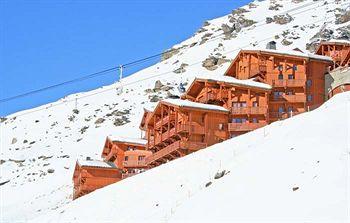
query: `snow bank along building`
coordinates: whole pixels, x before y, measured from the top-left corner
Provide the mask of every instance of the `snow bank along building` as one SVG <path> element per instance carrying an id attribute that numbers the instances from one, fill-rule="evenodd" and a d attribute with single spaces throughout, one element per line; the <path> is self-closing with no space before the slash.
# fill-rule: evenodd
<path id="1" fill-rule="evenodd" d="M 316 54 L 304 53 L 299 50 L 287 51 L 276 50 L 273 42 L 268 43 L 267 49 L 247 49 L 241 50 L 222 76 L 208 74 L 197 76 L 180 99 L 168 99 L 158 102 L 155 108 L 145 109 L 139 127 L 142 133 L 142 138 L 138 139 L 125 138 L 121 136 L 113 137 L 107 136 L 101 157 L 104 161 L 77 161 L 76 167 L 73 178 L 74 184 L 73 199 L 94 190 L 136 174 L 217 143 L 262 127 L 272 122 L 287 118 L 316 108 L 322 104 L 327 98 L 343 91 L 350 90 L 349 55 L 349 44 L 335 41 L 321 43 Z"/>

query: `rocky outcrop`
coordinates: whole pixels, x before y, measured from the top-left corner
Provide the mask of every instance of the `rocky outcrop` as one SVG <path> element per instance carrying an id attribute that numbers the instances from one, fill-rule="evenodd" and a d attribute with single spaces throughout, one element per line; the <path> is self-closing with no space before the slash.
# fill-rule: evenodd
<path id="1" fill-rule="evenodd" d="M 283 25 L 288 23 L 292 21 L 293 21 L 293 17 L 291 16 L 287 13 L 288 14 L 279 15 L 275 15 L 275 16 L 271 18 L 272 17 L 266 17 L 266 23 L 268 24 L 273 22 L 277 24 Z"/>
<path id="2" fill-rule="evenodd" d="M 181 74 L 179 73 L 183 73 L 187 70 L 185 68 L 189 65 L 185 63 L 182 63 L 178 69 L 174 70 L 174 73 Z"/>
<path id="3" fill-rule="evenodd" d="M 162 61 L 166 60 L 179 53 L 179 49 L 174 48 L 170 48 L 172 49 L 166 51 L 163 53 L 162 53 L 161 57 L 161 61 Z"/>
<path id="4" fill-rule="evenodd" d="M 341 12 L 338 14 L 336 14 L 336 19 L 335 24 L 342 24 L 350 21 L 350 10 L 344 10 L 338 9 L 340 10 L 337 10 Z"/>
<path id="5" fill-rule="evenodd" d="M 224 57 L 219 58 L 214 56 L 211 56 L 209 57 L 202 62 L 202 66 L 211 71 L 217 69 L 217 67 L 224 63 L 229 62 L 229 60 L 224 58 Z"/>
<path id="6" fill-rule="evenodd" d="M 276 4 L 272 4 L 269 6 L 269 10 L 272 10 L 277 11 L 284 6 L 280 5 L 282 4 L 274 3 Z"/>

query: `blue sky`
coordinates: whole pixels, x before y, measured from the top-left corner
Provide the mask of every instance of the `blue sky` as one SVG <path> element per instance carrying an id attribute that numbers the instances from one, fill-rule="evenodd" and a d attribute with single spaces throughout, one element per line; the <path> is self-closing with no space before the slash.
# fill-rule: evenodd
<path id="1" fill-rule="evenodd" d="M 205 0 L 151 1 L 144 0 L 98 1 L 74 1 L 4 0 L 0 0 L 0 99 L 9 97 L 79 77 L 158 53 L 189 37 L 207 20 L 227 14 L 232 10 L 249 2 L 248 0 L 232 1 Z M 118 78 L 117 72 L 91 79 L 0 104 L 0 116 L 4 116 L 17 111 L 38 106 L 58 99 L 72 93 L 91 90 L 112 83 Z M 156 62 L 156 60 L 125 71 L 127 75 Z"/>

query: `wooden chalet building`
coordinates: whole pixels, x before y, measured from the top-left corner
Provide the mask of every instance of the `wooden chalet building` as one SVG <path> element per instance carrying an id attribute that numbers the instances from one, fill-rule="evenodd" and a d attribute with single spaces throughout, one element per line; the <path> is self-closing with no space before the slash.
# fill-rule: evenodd
<path id="1" fill-rule="evenodd" d="M 333 63 L 330 69 L 334 69 L 338 67 L 346 67 L 350 66 L 350 41 L 344 40 L 331 40 L 329 41 L 322 41 L 316 51 L 316 54 L 321 55 L 328 56 L 332 58 L 333 59 Z"/>
<path id="2" fill-rule="evenodd" d="M 73 191 L 73 200 L 79 197 L 89 193 L 95 190 L 116 182 L 120 181 L 122 178 L 122 174 L 120 170 L 114 163 L 110 162 L 105 162 L 97 160 L 92 160 L 88 158 L 84 160 L 77 161 L 75 167 L 73 177 L 74 190 Z"/>
<path id="3" fill-rule="evenodd" d="M 145 139 L 140 139 L 120 137 L 112 137 L 110 136 L 106 138 L 104 147 L 102 153 L 101 157 L 107 162 L 113 162 L 117 167 L 123 171 L 123 178 L 131 176 L 144 171 L 147 167 L 145 161 L 146 157 L 150 156 L 153 153 L 150 151 L 146 151 L 145 149 L 147 142 Z"/>
<path id="4" fill-rule="evenodd" d="M 208 75 L 202 77 L 196 78 L 192 83 L 182 98 L 202 103 L 219 105 L 229 110 L 229 118 L 228 125 L 229 137 L 234 137 L 266 125 L 269 123 L 269 118 L 268 111 L 270 90 L 273 88 L 269 85 L 251 80 L 241 80 L 228 76 L 218 76 Z"/>
<path id="5" fill-rule="evenodd" d="M 175 99 L 167 99 L 159 102 L 152 114 L 147 121 L 147 142 L 148 140 L 147 150 L 152 151 L 152 155 L 146 158 L 146 162 L 149 168 L 153 167 L 174 159 L 204 148 L 227 139 L 227 131 L 226 126 L 228 122 L 228 110 L 223 107 L 216 105 L 208 105 L 187 100 Z"/>
<path id="6" fill-rule="evenodd" d="M 230 76 L 239 79 L 254 79 L 257 81 L 267 83 L 273 87 L 269 100 L 269 118 L 270 122 L 282 119 L 287 118 L 291 115 L 298 114 L 317 107 L 321 105 L 325 100 L 324 88 L 325 84 L 325 75 L 328 71 L 332 61 L 331 57 L 304 53 L 297 51 L 282 51 L 270 49 L 248 49 L 240 51 L 225 73 L 226 76 Z"/>

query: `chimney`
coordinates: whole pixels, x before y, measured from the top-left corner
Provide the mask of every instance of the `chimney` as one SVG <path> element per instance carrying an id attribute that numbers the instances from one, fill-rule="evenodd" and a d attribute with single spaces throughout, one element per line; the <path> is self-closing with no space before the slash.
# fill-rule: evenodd
<path id="1" fill-rule="evenodd" d="M 276 50 L 276 42 L 275 41 L 271 41 L 267 43 L 266 48 L 267 49 L 271 49 Z"/>

